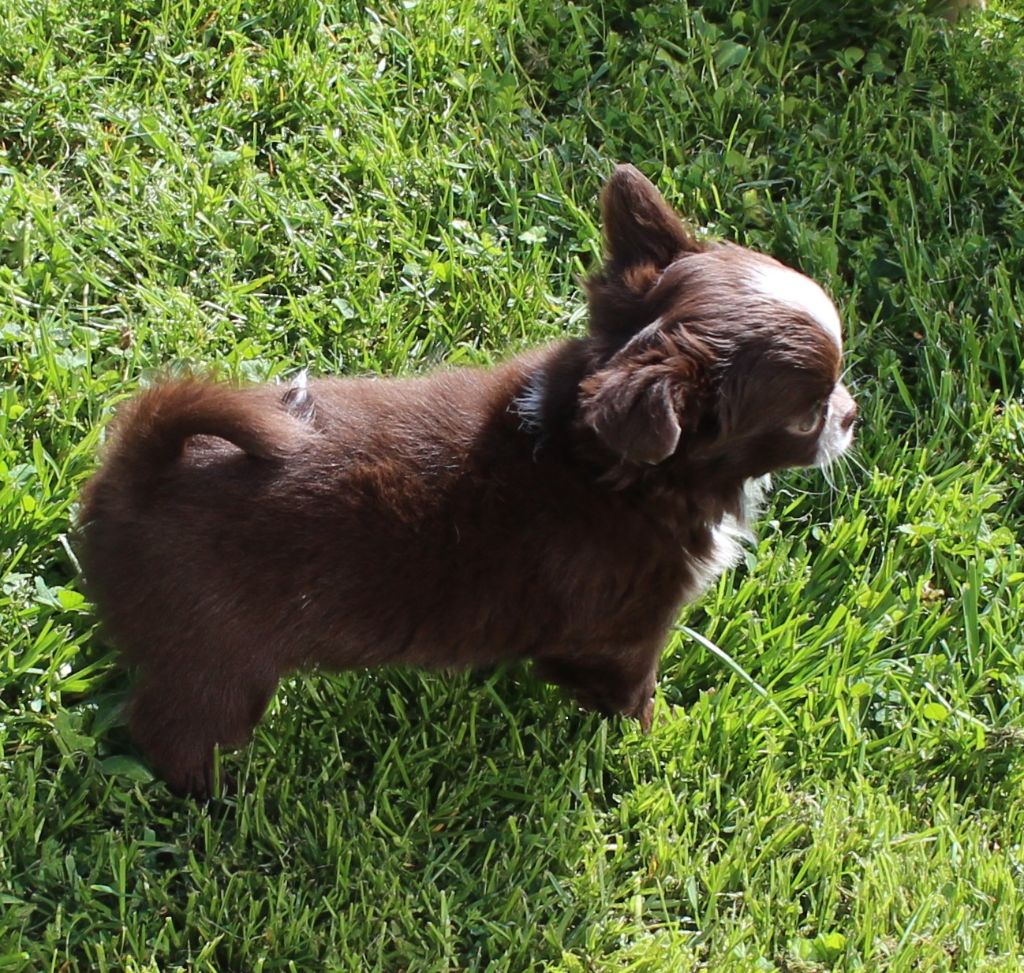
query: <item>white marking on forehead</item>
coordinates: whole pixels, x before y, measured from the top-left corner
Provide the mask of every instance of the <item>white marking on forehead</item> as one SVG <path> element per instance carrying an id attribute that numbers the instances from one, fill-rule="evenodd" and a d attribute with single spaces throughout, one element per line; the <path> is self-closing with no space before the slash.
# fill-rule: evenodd
<path id="1" fill-rule="evenodd" d="M 796 271 L 781 264 L 759 263 L 752 270 L 747 282 L 751 288 L 760 294 L 782 303 L 786 303 L 807 314 L 842 348 L 842 339 L 840 318 L 833 302 L 817 283 Z"/>

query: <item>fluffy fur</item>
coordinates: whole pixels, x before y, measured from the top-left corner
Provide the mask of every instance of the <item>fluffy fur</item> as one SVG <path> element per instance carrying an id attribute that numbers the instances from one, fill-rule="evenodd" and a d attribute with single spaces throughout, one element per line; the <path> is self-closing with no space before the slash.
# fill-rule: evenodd
<path id="1" fill-rule="evenodd" d="M 650 726 L 658 656 L 679 608 L 734 562 L 767 473 L 780 468 L 825 463 L 849 445 L 856 406 L 841 384 L 838 316 L 820 287 L 769 258 L 733 245 L 699 243 L 637 169 L 620 165 L 602 195 L 607 260 L 589 283 L 589 336 L 545 347 L 490 370 L 451 370 L 415 379 L 326 379 L 244 389 L 196 380 L 164 382 L 119 409 L 101 467 L 83 494 L 79 545 L 86 581 L 107 630 L 137 675 L 128 715 L 134 739 L 174 790 L 204 796 L 211 790 L 213 747 L 244 744 L 283 674 L 312 665 L 334 670 L 396 663 L 430 667 L 481 667 L 503 660 L 533 660 L 540 673 L 595 710 L 634 717 Z"/>

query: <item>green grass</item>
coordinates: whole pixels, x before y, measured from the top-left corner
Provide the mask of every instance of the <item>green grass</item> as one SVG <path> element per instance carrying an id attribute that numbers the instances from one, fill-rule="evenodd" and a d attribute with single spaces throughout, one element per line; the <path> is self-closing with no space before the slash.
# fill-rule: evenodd
<path id="1" fill-rule="evenodd" d="M 1010 1 L 951 32 L 891 4 L 674 2 L 458 0 L 363 5 L 315 0 L 15 0 L 0 14 L 0 970 L 719 971 L 1016 971 L 1024 966 L 1024 325 L 1023 9 Z M 680 630 L 666 650 L 654 732 L 577 712 L 523 670 L 451 678 L 396 671 L 301 677 L 283 685 L 251 748 L 223 757 L 247 791 L 204 808 L 174 799 L 134 756 L 118 711 L 126 686 L 81 594 L 67 537 L 78 491 L 94 465 L 102 425 L 115 403 L 160 369 L 198 364 L 244 380 L 313 372 L 418 372 L 440 362 L 486 362 L 585 326 L 577 278 L 599 254 L 596 193 L 615 160 L 634 161 L 700 226 L 771 252 L 826 283 L 845 314 L 850 377 L 864 416 L 856 458 L 830 490 L 818 473 L 781 476 L 750 560 L 680 619 L 726 653 L 733 666 Z"/>

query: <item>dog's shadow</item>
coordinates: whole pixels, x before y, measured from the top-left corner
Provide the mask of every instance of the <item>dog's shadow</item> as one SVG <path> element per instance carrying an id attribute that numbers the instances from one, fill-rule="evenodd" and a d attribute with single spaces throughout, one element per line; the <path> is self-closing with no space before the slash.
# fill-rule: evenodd
<path id="1" fill-rule="evenodd" d="M 458 790 L 508 790 L 510 774 L 520 775 L 524 786 L 535 784 L 534 775 L 564 766 L 567 754 L 587 746 L 606 721 L 580 709 L 559 690 L 540 681 L 527 666 L 505 665 L 490 671 L 448 674 L 399 669 L 361 671 L 338 675 L 300 674 L 282 684 L 249 749 L 244 776 L 257 789 L 262 778 L 288 773 L 317 784 L 328 794 L 336 789 L 372 794 L 381 787 L 398 795 L 404 787 L 416 795 L 432 795 L 439 800 Z"/>
<path id="2" fill-rule="evenodd" d="M 561 691 L 535 676 L 528 665 L 507 664 L 490 670 L 446 673 L 397 668 L 330 673 L 299 673 L 282 681 L 249 742 L 243 748 L 219 754 L 219 763 L 233 783 L 209 803 L 212 813 L 227 814 L 243 799 L 262 799 L 271 805 L 316 794 L 317 802 L 332 802 L 332 796 L 344 794 L 344 801 L 369 806 L 381 787 L 398 800 L 404 787 L 418 799 L 428 795 L 443 803 L 448 795 L 469 788 L 483 797 L 495 791 L 511 797 L 517 785 L 525 802 L 547 772 L 564 772 L 568 760 L 585 759 L 599 737 L 602 751 L 611 728 L 633 728 L 632 720 L 608 719 L 583 710 Z M 98 691 L 78 704 L 83 726 L 96 741 L 97 772 L 121 777 L 125 791 L 138 784 L 158 803 L 190 804 L 190 799 L 172 796 L 149 770 L 145 758 L 133 743 L 126 724 L 125 708 L 133 680 L 129 674 L 114 670 Z M 607 789 L 600 775 L 583 773 L 590 788 Z"/>

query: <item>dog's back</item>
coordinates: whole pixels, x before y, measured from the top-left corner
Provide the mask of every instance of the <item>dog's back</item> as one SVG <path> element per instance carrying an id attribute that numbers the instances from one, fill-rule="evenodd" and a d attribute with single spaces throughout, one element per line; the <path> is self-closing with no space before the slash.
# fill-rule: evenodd
<path id="1" fill-rule="evenodd" d="M 86 583 L 111 636 L 140 674 L 130 716 L 134 734 L 175 787 L 202 792 L 210 782 L 195 777 L 197 759 L 172 742 L 197 735 L 179 722 L 203 724 L 203 741 L 238 742 L 258 716 L 282 673 L 310 663 L 340 669 L 392 662 L 431 666 L 476 666 L 596 641 L 632 640 L 667 623 L 650 604 L 672 606 L 681 594 L 681 567 L 650 556 L 657 532 L 616 491 L 594 491 L 591 477 L 557 446 L 541 451 L 515 407 L 526 374 L 539 360 L 537 354 L 493 370 L 461 370 L 413 380 L 327 380 L 310 383 L 298 406 L 282 387 L 238 390 L 210 383 L 170 383 L 148 391 L 122 411 L 112 430 L 103 466 L 82 497 L 80 548 Z M 648 552 L 641 563 L 630 563 L 638 549 Z M 614 616 L 614 630 L 601 630 L 608 616 Z"/>

